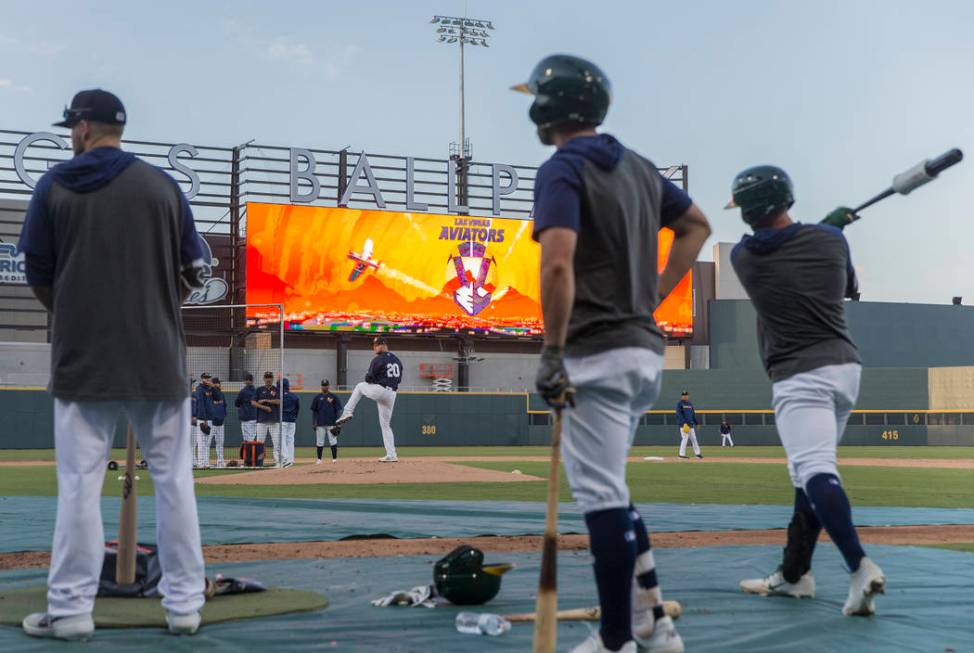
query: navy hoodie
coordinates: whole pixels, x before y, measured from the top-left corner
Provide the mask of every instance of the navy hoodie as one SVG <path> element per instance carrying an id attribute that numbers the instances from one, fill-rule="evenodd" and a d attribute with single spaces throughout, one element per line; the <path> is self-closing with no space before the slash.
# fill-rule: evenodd
<path id="1" fill-rule="evenodd" d="M 283 388 L 282 411 L 282 420 L 285 422 L 296 422 L 300 407 L 299 397 L 290 391 L 289 379 L 282 379 Z"/>
<path id="2" fill-rule="evenodd" d="M 617 139 L 607 133 L 593 136 L 581 136 L 573 138 L 563 145 L 539 168 L 535 184 L 534 225 L 533 235 L 536 240 L 542 231 L 550 227 L 566 227 L 578 232 L 580 227 L 581 204 L 584 193 L 584 170 L 586 160 L 605 170 L 613 170 L 621 161 L 625 148 Z M 662 179 L 661 223 L 666 224 L 673 221 L 687 211 L 692 203 L 690 197 L 681 189 L 668 180 Z"/>
<path id="3" fill-rule="evenodd" d="M 856 293 L 857 283 L 848 244 L 841 230 L 827 225 L 794 223 L 782 229 L 758 229 L 751 235 L 745 235 L 732 251 L 731 262 L 758 315 L 758 344 L 765 368 L 774 383 L 820 367 L 862 362 L 846 323 L 843 298 Z"/>

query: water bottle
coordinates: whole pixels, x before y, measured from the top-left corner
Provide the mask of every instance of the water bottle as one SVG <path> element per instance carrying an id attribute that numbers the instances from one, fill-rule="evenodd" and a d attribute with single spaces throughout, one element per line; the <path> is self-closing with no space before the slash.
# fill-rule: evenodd
<path id="1" fill-rule="evenodd" d="M 511 623 L 499 615 L 487 613 L 478 614 L 478 613 L 462 612 L 456 615 L 455 623 L 457 631 L 461 633 L 468 634 L 495 636 L 501 635 L 509 631 L 511 627 Z"/>

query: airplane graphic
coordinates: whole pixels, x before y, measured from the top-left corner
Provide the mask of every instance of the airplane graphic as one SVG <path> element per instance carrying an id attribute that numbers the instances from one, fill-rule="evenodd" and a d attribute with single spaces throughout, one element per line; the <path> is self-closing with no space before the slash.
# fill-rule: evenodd
<path id="1" fill-rule="evenodd" d="M 372 256 L 374 246 L 372 239 L 365 239 L 361 254 L 351 251 L 347 254 L 347 258 L 355 262 L 355 265 L 350 274 L 349 281 L 354 281 L 361 276 L 369 267 L 377 271 L 381 265 L 381 261 L 376 261 Z"/>

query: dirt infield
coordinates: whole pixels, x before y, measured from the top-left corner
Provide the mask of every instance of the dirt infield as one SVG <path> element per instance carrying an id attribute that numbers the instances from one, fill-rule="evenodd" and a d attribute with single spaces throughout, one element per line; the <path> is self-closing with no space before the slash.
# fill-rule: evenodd
<path id="1" fill-rule="evenodd" d="M 443 555 L 462 543 L 473 545 L 491 554 L 541 551 L 541 536 L 499 536 L 495 537 L 409 539 L 362 539 L 289 543 L 265 543 L 204 546 L 204 557 L 208 564 L 295 559 L 382 557 L 414 555 Z M 935 545 L 974 542 L 974 525 L 931 525 L 925 526 L 858 527 L 861 541 L 868 544 L 913 545 Z M 687 548 L 756 545 L 784 545 L 786 537 L 785 529 L 761 530 L 664 532 L 652 534 L 653 546 L 659 548 Z M 7 570 L 48 567 L 50 560 L 49 552 L 0 553 L 0 571 Z M 561 535 L 559 539 L 558 550 L 567 551 L 587 550 L 588 545 L 587 535 Z M 819 541 L 828 542 L 828 537 L 824 533 Z"/>
<path id="2" fill-rule="evenodd" d="M 327 460 L 320 465 L 305 464 L 283 469 L 269 469 L 197 479 L 197 483 L 211 485 L 258 485 L 363 484 L 446 483 L 479 483 L 541 481 L 539 477 L 522 474 L 475 468 L 424 457 L 420 458 L 404 458 L 396 463 L 381 463 L 373 458 L 343 458 L 336 465 Z"/>

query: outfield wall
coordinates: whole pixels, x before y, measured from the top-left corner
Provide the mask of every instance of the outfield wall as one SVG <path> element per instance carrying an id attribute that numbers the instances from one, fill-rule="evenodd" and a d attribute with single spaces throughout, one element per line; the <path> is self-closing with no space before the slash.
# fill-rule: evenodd
<path id="1" fill-rule="evenodd" d="M 974 306 L 965 306 L 872 302 L 845 302 L 845 313 L 851 334 L 867 368 L 974 366 Z M 709 306 L 710 368 L 743 369 L 761 369 L 757 340 L 756 314 L 750 300 L 713 300 Z"/>
<path id="2" fill-rule="evenodd" d="M 974 382 L 974 368 L 959 368 L 931 371 L 925 368 L 878 368 L 864 370 L 857 411 L 853 414 L 842 444 L 895 446 L 912 445 L 974 445 L 974 402 L 963 403 L 968 385 Z M 392 423 L 400 446 L 547 444 L 550 433 L 551 415 L 537 396 L 520 393 L 457 393 L 400 392 Z M 705 446 L 719 445 L 718 424 L 723 416 L 733 424 L 736 444 L 778 444 L 773 414 L 770 410 L 771 385 L 761 370 L 665 370 L 664 388 L 655 410 L 643 416 L 637 432 L 636 444 L 678 444 L 679 436 L 673 411 L 682 389 L 689 391 L 702 421 L 697 435 Z M 0 430 L 0 449 L 53 447 L 52 399 L 44 390 L 36 389 L 0 390 L 0 414 L 5 415 Z M 374 402 L 362 401 L 354 419 L 343 431 L 342 442 L 344 446 L 377 446 L 381 444 Z M 297 446 L 314 445 L 309 408 L 315 391 L 298 392 L 301 402 L 297 432 Z M 241 439 L 233 408 L 227 423 L 227 446 L 237 446 Z M 115 445 L 123 446 L 123 425 L 118 425 Z M 231 388 L 226 393 L 231 403 L 236 390 Z"/>

